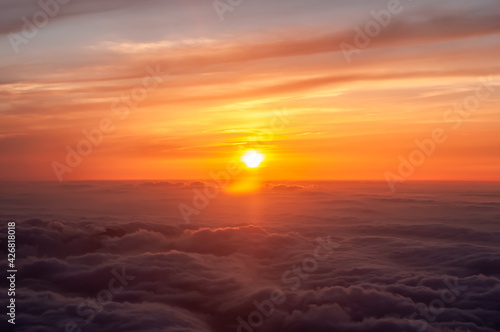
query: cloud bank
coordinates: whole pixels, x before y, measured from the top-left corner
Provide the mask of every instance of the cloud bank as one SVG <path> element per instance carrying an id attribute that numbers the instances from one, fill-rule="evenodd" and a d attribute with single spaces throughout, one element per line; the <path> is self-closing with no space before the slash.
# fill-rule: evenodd
<path id="1" fill-rule="evenodd" d="M 17 220 L 19 276 L 17 293 L 18 309 L 16 331 L 153 331 L 298 331 L 470 331 L 493 332 L 500 328 L 498 297 L 500 293 L 500 229 L 497 224 L 499 201 L 495 192 L 486 187 L 465 196 L 455 189 L 448 194 L 462 196 L 462 201 L 439 195 L 424 195 L 424 188 L 417 188 L 398 197 L 384 195 L 377 185 L 345 185 L 343 189 L 324 183 L 277 184 L 262 193 L 248 197 L 236 197 L 229 205 L 238 205 L 230 225 L 224 221 L 227 211 L 215 200 L 193 226 L 171 222 L 131 221 L 126 217 L 113 220 L 95 216 L 100 222 L 32 218 Z M 130 195 L 146 196 L 150 192 L 175 195 L 189 189 L 171 184 L 138 183 L 133 186 L 92 183 L 88 186 L 71 186 L 72 194 L 85 192 L 105 198 L 119 186 Z M 268 202 L 259 210 L 264 217 L 257 223 L 245 222 L 246 214 L 243 208 L 252 197 Z M 447 214 L 451 203 L 456 201 L 455 214 Z M 144 212 L 150 203 L 143 201 Z M 492 209 L 477 210 L 481 205 Z"/>

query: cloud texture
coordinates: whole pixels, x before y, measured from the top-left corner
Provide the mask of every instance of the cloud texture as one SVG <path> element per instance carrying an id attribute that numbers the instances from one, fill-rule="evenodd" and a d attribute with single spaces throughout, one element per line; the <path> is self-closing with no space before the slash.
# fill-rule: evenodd
<path id="1" fill-rule="evenodd" d="M 60 220 L 54 216 L 76 197 L 96 197 L 103 206 L 117 204 L 110 200 L 121 192 L 123 198 L 134 200 L 145 215 L 162 204 L 161 200 L 151 202 L 153 196 L 176 196 L 179 202 L 191 198 L 193 185 L 185 184 L 122 182 L 99 183 L 90 182 L 62 185 L 9 185 L 11 200 L 19 200 L 24 189 L 43 189 L 46 197 L 60 197 L 59 207 L 46 206 L 47 218 L 32 218 L 30 209 L 19 211 L 13 202 L 2 210 L 17 218 L 19 278 L 17 285 L 18 313 L 16 331 L 61 331 L 79 328 L 83 331 L 239 331 L 287 332 L 318 331 L 471 331 L 492 332 L 500 329 L 500 252 L 499 201 L 498 190 L 490 186 L 480 186 L 467 194 L 460 184 L 428 193 L 433 184 L 406 186 L 398 196 L 387 195 L 382 184 L 289 183 L 268 185 L 261 193 L 248 196 L 227 197 L 216 200 L 190 226 L 174 221 L 129 220 L 134 216 L 110 218 L 97 204 L 89 203 L 87 213 L 93 220 Z M 260 203 L 259 214 L 249 215 L 245 206 Z M 180 220 L 177 209 L 170 209 L 169 218 Z M 273 298 L 280 298 L 279 304 L 268 305 Z M 313 259 L 316 254 L 325 260 Z"/>

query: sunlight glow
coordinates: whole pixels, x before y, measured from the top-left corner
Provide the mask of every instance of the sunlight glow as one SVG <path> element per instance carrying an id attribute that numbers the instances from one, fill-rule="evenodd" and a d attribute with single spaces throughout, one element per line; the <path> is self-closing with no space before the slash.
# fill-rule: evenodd
<path id="1" fill-rule="evenodd" d="M 263 154 L 256 150 L 249 150 L 242 156 L 241 161 L 249 168 L 255 168 L 259 166 L 264 161 L 265 157 Z"/>

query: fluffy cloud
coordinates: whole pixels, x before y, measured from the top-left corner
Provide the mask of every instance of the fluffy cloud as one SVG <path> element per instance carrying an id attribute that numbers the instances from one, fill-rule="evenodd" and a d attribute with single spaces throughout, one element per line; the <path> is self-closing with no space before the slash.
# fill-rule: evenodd
<path id="1" fill-rule="evenodd" d="M 434 206 L 426 217 L 432 221 L 416 220 L 412 223 L 368 219 L 361 209 L 355 220 L 350 216 L 353 210 L 335 210 L 345 215 L 331 219 L 324 203 L 341 192 L 342 188 L 325 190 L 325 184 L 314 184 L 322 191 L 270 190 L 259 194 L 269 202 L 268 223 L 258 225 L 238 221 L 231 226 L 207 221 L 228 212 L 222 209 L 209 211 L 203 225 L 182 225 L 173 223 L 116 221 L 91 222 L 33 218 L 17 222 L 19 277 L 17 288 L 18 312 L 16 328 L 20 331 L 61 331 L 78 327 L 85 331 L 264 331 L 424 331 L 471 331 L 492 332 L 499 329 L 500 259 L 498 227 L 489 218 L 497 212 L 486 210 L 481 226 L 472 228 L 462 219 L 444 217 L 446 210 L 442 197 L 404 199 L 373 194 L 344 196 L 336 202 L 344 207 L 370 205 L 373 211 L 386 210 L 386 206 Z M 305 273 L 303 262 L 314 257 L 318 237 L 328 237 L 337 244 L 327 260 L 318 262 L 313 272 Z M 185 186 L 140 184 L 134 187 L 143 196 L 147 192 L 182 193 Z M 111 185 L 75 186 L 64 189 L 76 192 L 92 192 L 102 198 Z M 308 218 L 300 213 L 305 200 L 308 206 L 324 207 L 308 211 Z M 272 303 L 276 292 L 283 295 L 281 303 Z M 245 198 L 241 197 L 231 204 L 244 204 Z M 430 215 L 441 215 L 441 223 L 432 219 Z M 395 209 L 390 215 L 396 217 L 399 210 Z M 235 216 L 244 220 L 244 213 Z M 311 224 L 302 223 L 310 217 Z"/>

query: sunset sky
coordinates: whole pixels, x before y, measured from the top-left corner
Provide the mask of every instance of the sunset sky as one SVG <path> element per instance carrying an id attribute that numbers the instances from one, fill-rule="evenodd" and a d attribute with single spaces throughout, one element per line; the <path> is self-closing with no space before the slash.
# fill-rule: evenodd
<path id="1" fill-rule="evenodd" d="M 0 269 L 9 275 L 0 286 L 1 331 L 49 332 L 500 332 L 500 0 L 0 0 L 0 255 Z"/>
<path id="2" fill-rule="evenodd" d="M 342 43 L 355 45 L 356 27 L 363 29 L 374 18 L 370 11 L 388 10 L 388 1 L 350 1 L 304 0 L 284 1 L 248 0 L 219 16 L 211 1 L 194 0 L 164 1 L 73 0 L 66 4 L 32 37 L 23 39 L 25 43 L 13 44 L 14 35 L 23 36 L 23 16 L 32 23 L 34 14 L 42 10 L 36 1 L 0 1 L 0 180 L 58 180 L 53 168 L 54 162 L 66 165 L 67 146 L 73 149 L 85 138 L 83 131 L 92 131 L 104 122 L 112 128 L 72 172 L 64 173 L 64 180 L 109 179 L 204 179 L 210 173 L 225 169 L 228 162 L 239 159 L 243 150 L 257 147 L 266 157 L 260 168 L 255 170 L 263 180 L 333 179 L 340 180 L 383 180 L 386 172 L 398 173 L 399 155 L 407 159 L 417 147 L 415 140 L 424 141 L 439 127 L 446 137 L 414 172 L 408 180 L 500 180 L 499 100 L 500 2 L 492 0 L 401 1 L 398 12 L 371 40 L 370 45 L 346 58 L 341 49 Z M 460 105 L 479 94 L 483 97 L 469 112 L 460 111 Z M 141 96 L 139 102 L 126 101 L 131 93 Z M 150 79 L 152 70 L 161 73 Z M 144 82 L 149 83 L 146 90 L 140 88 Z"/>

